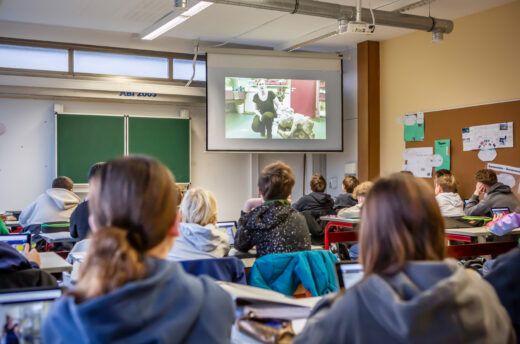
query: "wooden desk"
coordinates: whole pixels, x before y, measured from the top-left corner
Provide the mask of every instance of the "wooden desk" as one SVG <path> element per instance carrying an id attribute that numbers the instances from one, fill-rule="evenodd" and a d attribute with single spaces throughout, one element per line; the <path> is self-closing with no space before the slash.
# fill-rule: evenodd
<path id="1" fill-rule="evenodd" d="M 54 252 L 40 252 L 41 262 L 41 267 L 40 265 L 41 270 L 45 271 L 49 273 L 53 273 L 72 272 L 72 265 L 70 264 L 57 254 Z"/>
<path id="2" fill-rule="evenodd" d="M 446 238 L 449 240 L 466 242 L 470 243 L 475 241 L 478 243 L 485 243 L 487 238 L 490 236 L 496 236 L 489 231 L 487 227 L 473 227 L 471 228 L 462 228 L 446 229 Z M 512 231 L 509 235 L 520 235 L 520 227 Z"/>

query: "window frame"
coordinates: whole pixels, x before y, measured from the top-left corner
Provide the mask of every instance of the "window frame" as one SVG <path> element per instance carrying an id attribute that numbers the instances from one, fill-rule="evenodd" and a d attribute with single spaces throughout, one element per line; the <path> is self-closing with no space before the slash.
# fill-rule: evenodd
<path id="1" fill-rule="evenodd" d="M 144 81 L 161 84 L 185 86 L 187 80 L 177 79 L 173 79 L 174 66 L 173 59 L 192 60 L 195 55 L 191 54 L 161 51 L 136 49 L 100 46 L 92 45 L 69 43 L 64 43 L 45 41 L 20 39 L 0 37 L 0 45 L 12 45 L 25 46 L 39 48 L 45 48 L 66 49 L 68 52 L 68 72 L 33 69 L 15 68 L 0 67 L 0 74 L 40 77 L 49 77 L 68 78 L 90 80 L 105 80 L 110 81 L 123 79 L 130 81 Z M 74 72 L 74 50 L 83 51 L 152 57 L 158 57 L 167 58 L 168 62 L 168 78 L 141 77 L 107 74 L 85 73 Z M 206 81 L 193 80 L 192 87 L 206 87 Z M 206 61 L 205 55 L 198 55 L 196 61 Z"/>

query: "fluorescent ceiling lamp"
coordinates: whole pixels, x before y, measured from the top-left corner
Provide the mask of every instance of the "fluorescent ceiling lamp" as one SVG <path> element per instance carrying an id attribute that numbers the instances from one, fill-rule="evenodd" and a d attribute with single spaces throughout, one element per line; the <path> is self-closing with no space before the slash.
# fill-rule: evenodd
<path id="1" fill-rule="evenodd" d="M 190 17 L 195 15 L 213 4 L 212 2 L 202 1 L 199 2 L 187 10 L 183 13 L 181 14 L 184 16 Z"/>
<path id="2" fill-rule="evenodd" d="M 213 4 L 212 2 L 200 1 L 191 7 L 187 10 L 181 13 L 178 11 L 174 11 L 165 16 L 144 31 L 141 35 L 141 39 L 146 40 L 152 40 L 165 33 L 175 27 L 208 7 Z"/>

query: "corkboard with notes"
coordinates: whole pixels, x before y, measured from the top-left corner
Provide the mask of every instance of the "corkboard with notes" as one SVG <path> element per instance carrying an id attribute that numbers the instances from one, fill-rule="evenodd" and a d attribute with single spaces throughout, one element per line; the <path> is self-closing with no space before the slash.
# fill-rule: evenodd
<path id="1" fill-rule="evenodd" d="M 520 168 L 520 100 L 499 103 L 429 112 L 424 113 L 425 129 L 424 141 L 418 142 L 406 142 L 406 148 L 433 147 L 435 140 L 444 139 L 451 139 L 451 170 L 457 179 L 459 186 L 459 192 L 464 199 L 469 198 L 473 192 L 475 185 L 474 176 L 476 171 L 483 168 L 487 168 L 488 163 L 511 166 Z M 513 122 L 513 148 L 496 148 L 497 156 L 493 161 L 485 162 L 480 160 L 478 156 L 479 150 L 463 151 L 462 128 L 489 124 Z M 512 190 L 520 197 L 520 175 L 510 174 L 516 179 Z"/>

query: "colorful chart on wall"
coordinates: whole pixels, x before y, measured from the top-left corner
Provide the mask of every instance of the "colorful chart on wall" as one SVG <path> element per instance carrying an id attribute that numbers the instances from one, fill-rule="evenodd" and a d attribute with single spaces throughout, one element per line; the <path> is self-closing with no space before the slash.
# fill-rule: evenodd
<path id="1" fill-rule="evenodd" d="M 404 131 L 404 142 L 423 141 L 424 139 L 424 113 L 420 112 L 419 113 L 409 114 L 403 116 Z"/>
<path id="2" fill-rule="evenodd" d="M 451 139 L 442 139 L 440 140 L 435 140 L 434 145 L 435 154 L 440 158 L 439 164 L 434 165 L 436 171 L 443 169 L 450 170 L 451 168 L 451 151 L 450 153 Z"/>

